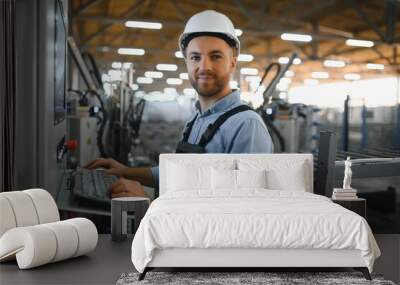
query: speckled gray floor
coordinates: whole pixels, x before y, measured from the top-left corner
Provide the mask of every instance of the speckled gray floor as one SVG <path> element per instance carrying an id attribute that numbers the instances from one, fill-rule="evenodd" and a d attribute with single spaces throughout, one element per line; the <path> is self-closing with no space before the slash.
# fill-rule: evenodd
<path id="1" fill-rule="evenodd" d="M 126 285 L 141 284 L 139 285 L 152 284 L 162 285 L 165 284 L 179 285 L 190 284 L 211 284 L 215 285 L 219 284 L 224 285 L 241 284 L 294 285 L 300 284 L 351 285 L 365 284 L 372 285 L 396 285 L 392 281 L 384 280 L 382 276 L 372 275 L 373 281 L 366 280 L 361 273 L 357 272 L 148 272 L 144 280 L 138 282 L 138 273 L 132 273 L 122 274 L 116 285 Z"/>

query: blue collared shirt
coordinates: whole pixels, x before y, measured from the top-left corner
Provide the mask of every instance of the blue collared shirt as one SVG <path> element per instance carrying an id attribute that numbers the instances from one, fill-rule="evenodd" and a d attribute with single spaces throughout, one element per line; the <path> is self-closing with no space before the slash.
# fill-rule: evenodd
<path id="1" fill-rule="evenodd" d="M 204 147 L 207 153 L 273 153 L 273 143 L 268 131 L 261 117 L 255 112 L 250 110 L 238 113 L 232 116 L 224 122 L 209 143 Z M 202 113 L 199 102 L 195 102 L 198 112 L 191 117 L 190 122 L 197 114 L 197 117 L 193 125 L 190 135 L 187 142 L 193 144 L 198 144 L 202 135 L 206 130 L 209 124 L 214 123 L 219 116 L 233 108 L 245 104 L 240 99 L 240 94 L 238 90 L 234 90 L 233 92 L 219 100 L 211 107 Z M 151 171 L 157 186 L 159 181 L 159 167 L 152 167 Z"/>

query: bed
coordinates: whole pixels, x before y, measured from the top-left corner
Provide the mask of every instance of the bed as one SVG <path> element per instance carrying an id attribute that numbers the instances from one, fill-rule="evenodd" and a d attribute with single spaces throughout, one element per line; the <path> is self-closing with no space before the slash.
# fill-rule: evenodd
<path id="1" fill-rule="evenodd" d="M 380 252 L 369 226 L 364 218 L 332 202 L 329 198 L 319 195 L 313 194 L 313 158 L 311 154 L 162 154 L 160 158 L 160 197 L 153 202 L 142 220 L 132 243 L 132 262 L 140 274 L 139 279 L 143 279 L 147 271 L 154 268 L 165 267 L 233 267 L 238 269 L 260 267 L 351 267 L 362 271 L 366 278 L 370 279 L 374 261 L 379 256 Z"/>

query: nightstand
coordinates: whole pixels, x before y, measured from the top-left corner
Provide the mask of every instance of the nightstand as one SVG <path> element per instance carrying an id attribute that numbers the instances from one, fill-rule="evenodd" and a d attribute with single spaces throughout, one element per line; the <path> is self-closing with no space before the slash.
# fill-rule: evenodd
<path id="1" fill-rule="evenodd" d="M 362 198 L 358 198 L 356 199 L 332 199 L 333 202 L 338 204 L 345 208 L 350 210 L 358 214 L 364 218 L 366 219 L 366 199 Z"/>

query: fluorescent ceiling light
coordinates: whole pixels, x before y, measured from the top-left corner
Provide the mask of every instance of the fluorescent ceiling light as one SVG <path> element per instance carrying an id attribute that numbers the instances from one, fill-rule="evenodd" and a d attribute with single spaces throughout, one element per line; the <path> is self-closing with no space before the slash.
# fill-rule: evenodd
<path id="1" fill-rule="evenodd" d="M 179 77 L 184 80 L 188 80 L 189 78 L 188 73 L 180 73 Z"/>
<path id="2" fill-rule="evenodd" d="M 153 22 L 135 21 L 129 21 L 125 22 L 125 24 L 126 27 L 135 28 L 152 29 L 160 29 L 162 28 L 162 24 L 160 23 Z"/>
<path id="3" fill-rule="evenodd" d="M 238 82 L 236 81 L 231 80 L 229 83 L 231 89 L 237 89 L 238 87 Z"/>
<path id="4" fill-rule="evenodd" d="M 139 89 L 139 85 L 137 84 L 131 84 L 130 86 L 133 91 L 135 91 Z"/>
<path id="5" fill-rule="evenodd" d="M 360 80 L 361 77 L 360 74 L 352 73 L 348 73 L 344 74 L 344 79 L 347 80 Z"/>
<path id="6" fill-rule="evenodd" d="M 183 88 L 183 93 L 188 96 L 192 96 L 196 95 L 196 93 L 195 89 L 191 88 L 185 88 L 184 90 Z"/>
<path id="7" fill-rule="evenodd" d="M 284 76 L 287 77 L 293 77 L 295 73 L 293 71 L 289 70 L 285 72 Z"/>
<path id="8" fill-rule="evenodd" d="M 382 70 L 384 69 L 384 65 L 383 64 L 379 64 L 369 63 L 365 66 L 369 69 Z"/>
<path id="9" fill-rule="evenodd" d="M 178 78 L 168 78 L 166 81 L 168 85 L 181 85 L 183 83 L 182 79 Z"/>
<path id="10" fill-rule="evenodd" d="M 152 78 L 161 78 L 163 77 L 163 73 L 158 71 L 146 71 L 144 74 L 145 77 Z"/>
<path id="11" fill-rule="evenodd" d="M 312 78 L 319 79 L 325 79 L 329 78 L 329 73 L 327 72 L 312 72 L 311 74 Z"/>
<path id="12" fill-rule="evenodd" d="M 302 63 L 302 60 L 300 58 L 296 58 L 293 60 L 293 64 L 296 65 L 298 65 Z"/>
<path id="13" fill-rule="evenodd" d="M 309 42 L 312 40 L 312 36 L 305 34 L 299 34 L 287 33 L 283 33 L 281 36 L 281 38 L 282 40 L 291 41 L 305 42 Z"/>
<path id="14" fill-rule="evenodd" d="M 244 32 L 240 29 L 235 29 L 235 35 L 238 37 L 242 35 L 243 33 Z"/>
<path id="15" fill-rule="evenodd" d="M 253 61 L 254 57 L 253 55 L 249 54 L 239 54 L 238 59 L 238 61 L 247 62 Z"/>
<path id="16" fill-rule="evenodd" d="M 174 64 L 157 64 L 156 67 L 157 70 L 164 71 L 176 71 L 178 68 L 178 66 Z"/>
<path id="17" fill-rule="evenodd" d="M 176 51 L 175 53 L 175 57 L 179 58 L 183 58 L 183 55 L 181 51 Z"/>
<path id="18" fill-rule="evenodd" d="M 122 63 L 120 62 L 112 62 L 111 67 L 112 65 L 112 68 L 116 69 L 120 69 L 122 67 Z"/>
<path id="19" fill-rule="evenodd" d="M 324 66 L 329 67 L 333 67 L 338 68 L 343 67 L 347 64 L 343 61 L 339 60 L 325 60 L 323 63 Z"/>
<path id="20" fill-rule="evenodd" d="M 363 47 L 372 47 L 374 46 L 374 42 L 373 41 L 363 40 L 348 39 L 347 41 L 346 39 L 346 45 L 350 46 Z"/>
<path id="21" fill-rule="evenodd" d="M 132 67 L 133 65 L 133 63 L 131 62 L 124 62 L 122 66 L 124 69 L 128 69 Z"/>
<path id="22" fill-rule="evenodd" d="M 304 84 L 310 86 L 314 86 L 319 84 L 319 81 L 316 79 L 305 79 L 304 82 Z"/>
<path id="23" fill-rule="evenodd" d="M 289 62 L 289 57 L 279 57 L 278 62 L 281 64 L 288 64 Z M 293 64 L 296 65 L 301 64 L 302 60 L 301 62 L 301 59 L 296 57 L 293 61 Z"/>
<path id="24" fill-rule="evenodd" d="M 241 74 L 246 75 L 258 75 L 258 69 L 256 68 L 241 68 L 240 71 Z"/>
<path id="25" fill-rule="evenodd" d="M 279 57 L 278 62 L 281 64 L 287 64 L 289 62 L 289 58 L 287 57 Z"/>
<path id="26" fill-rule="evenodd" d="M 176 88 L 171 87 L 168 87 L 164 88 L 164 93 L 167 94 L 176 94 L 177 92 Z"/>
<path id="27" fill-rule="evenodd" d="M 130 48 L 119 48 L 117 52 L 120 54 L 129 55 L 143 55 L 145 54 L 145 50 L 144 49 Z"/>
<path id="28" fill-rule="evenodd" d="M 246 76 L 245 79 L 245 81 L 250 82 L 255 82 L 259 83 L 261 80 L 262 79 L 258 76 Z"/>
<path id="29" fill-rule="evenodd" d="M 153 79 L 148 77 L 138 77 L 136 81 L 141 84 L 149 84 L 153 83 Z"/>

